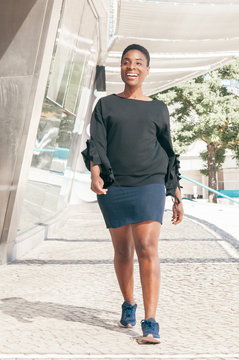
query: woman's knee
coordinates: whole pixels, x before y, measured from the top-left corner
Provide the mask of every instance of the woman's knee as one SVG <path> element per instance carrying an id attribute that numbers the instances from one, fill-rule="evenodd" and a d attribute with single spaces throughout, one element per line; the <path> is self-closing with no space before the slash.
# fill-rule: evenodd
<path id="1" fill-rule="evenodd" d="M 138 258 L 141 259 L 147 259 L 151 260 L 158 258 L 158 242 L 160 231 L 161 224 L 159 222 L 153 221 L 147 221 L 139 223 L 138 223 L 132 226 L 132 231 L 134 239 L 135 246 Z"/>
<path id="2" fill-rule="evenodd" d="M 131 244 L 127 244 L 124 246 L 119 244 L 115 246 L 114 245 L 115 258 L 120 261 L 123 262 L 127 262 L 131 260 L 133 258 L 134 254 L 134 246 L 130 245 Z"/>
<path id="3" fill-rule="evenodd" d="M 116 257 L 118 261 L 125 262 L 129 261 L 133 258 L 135 249 L 134 247 L 134 243 L 131 230 L 130 227 L 126 226 L 119 229 L 110 231 L 114 248 L 115 256 Z"/>
<path id="4" fill-rule="evenodd" d="M 139 260 L 142 259 L 152 260 L 156 258 L 158 258 L 158 246 L 156 242 L 149 239 L 142 239 L 137 242 L 137 244 L 136 249 Z"/>

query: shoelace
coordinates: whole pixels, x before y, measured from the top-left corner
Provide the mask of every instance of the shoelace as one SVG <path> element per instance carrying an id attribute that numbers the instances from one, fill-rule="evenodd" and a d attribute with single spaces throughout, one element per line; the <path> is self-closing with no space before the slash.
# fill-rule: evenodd
<path id="1" fill-rule="evenodd" d="M 142 324 L 144 325 L 142 326 L 147 326 L 147 328 L 153 330 L 153 332 L 156 324 L 157 323 L 154 323 L 150 321 L 146 320 L 142 320 L 141 323 Z"/>

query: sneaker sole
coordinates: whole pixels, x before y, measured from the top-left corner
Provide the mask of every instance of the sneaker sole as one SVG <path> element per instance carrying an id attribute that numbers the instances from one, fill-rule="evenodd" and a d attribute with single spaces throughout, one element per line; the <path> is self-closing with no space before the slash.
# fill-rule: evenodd
<path id="1" fill-rule="evenodd" d="M 153 336 L 145 336 L 147 337 L 142 337 L 137 339 L 137 342 L 140 344 L 159 344 L 160 342 L 161 341 L 157 338 L 151 337 Z"/>
<path id="2" fill-rule="evenodd" d="M 126 326 L 122 324 L 119 322 L 117 323 L 118 327 L 123 328 L 132 328 L 135 327 L 130 324 L 126 325 Z"/>

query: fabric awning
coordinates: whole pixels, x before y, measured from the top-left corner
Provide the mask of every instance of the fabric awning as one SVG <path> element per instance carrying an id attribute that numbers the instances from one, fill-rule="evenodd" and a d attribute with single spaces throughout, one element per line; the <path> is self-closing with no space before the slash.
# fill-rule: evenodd
<path id="1" fill-rule="evenodd" d="M 111 31 L 106 60 L 106 78 L 107 94 L 121 92 L 123 88 L 120 76 L 120 62 L 121 54 L 125 47 L 132 43 L 141 44 L 149 50 L 151 57 L 151 69 L 149 77 L 145 80 L 144 92 L 149 95 L 176 85 L 183 81 L 200 75 L 234 60 L 239 57 L 239 1 L 212 0 L 214 1 L 203 0 L 198 1 L 180 0 L 176 1 L 132 0 L 113 1 L 111 5 L 111 14 L 112 18 L 110 31 Z"/>

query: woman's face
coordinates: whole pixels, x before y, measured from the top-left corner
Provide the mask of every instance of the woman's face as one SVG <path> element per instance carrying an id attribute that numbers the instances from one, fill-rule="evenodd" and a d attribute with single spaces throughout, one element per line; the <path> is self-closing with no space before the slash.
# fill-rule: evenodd
<path id="1" fill-rule="evenodd" d="M 146 76 L 148 75 L 150 66 L 147 66 L 147 59 L 145 55 L 140 51 L 135 49 L 132 49 L 127 52 L 124 56 L 121 63 L 121 77 L 124 83 L 130 86 L 141 86 Z"/>

